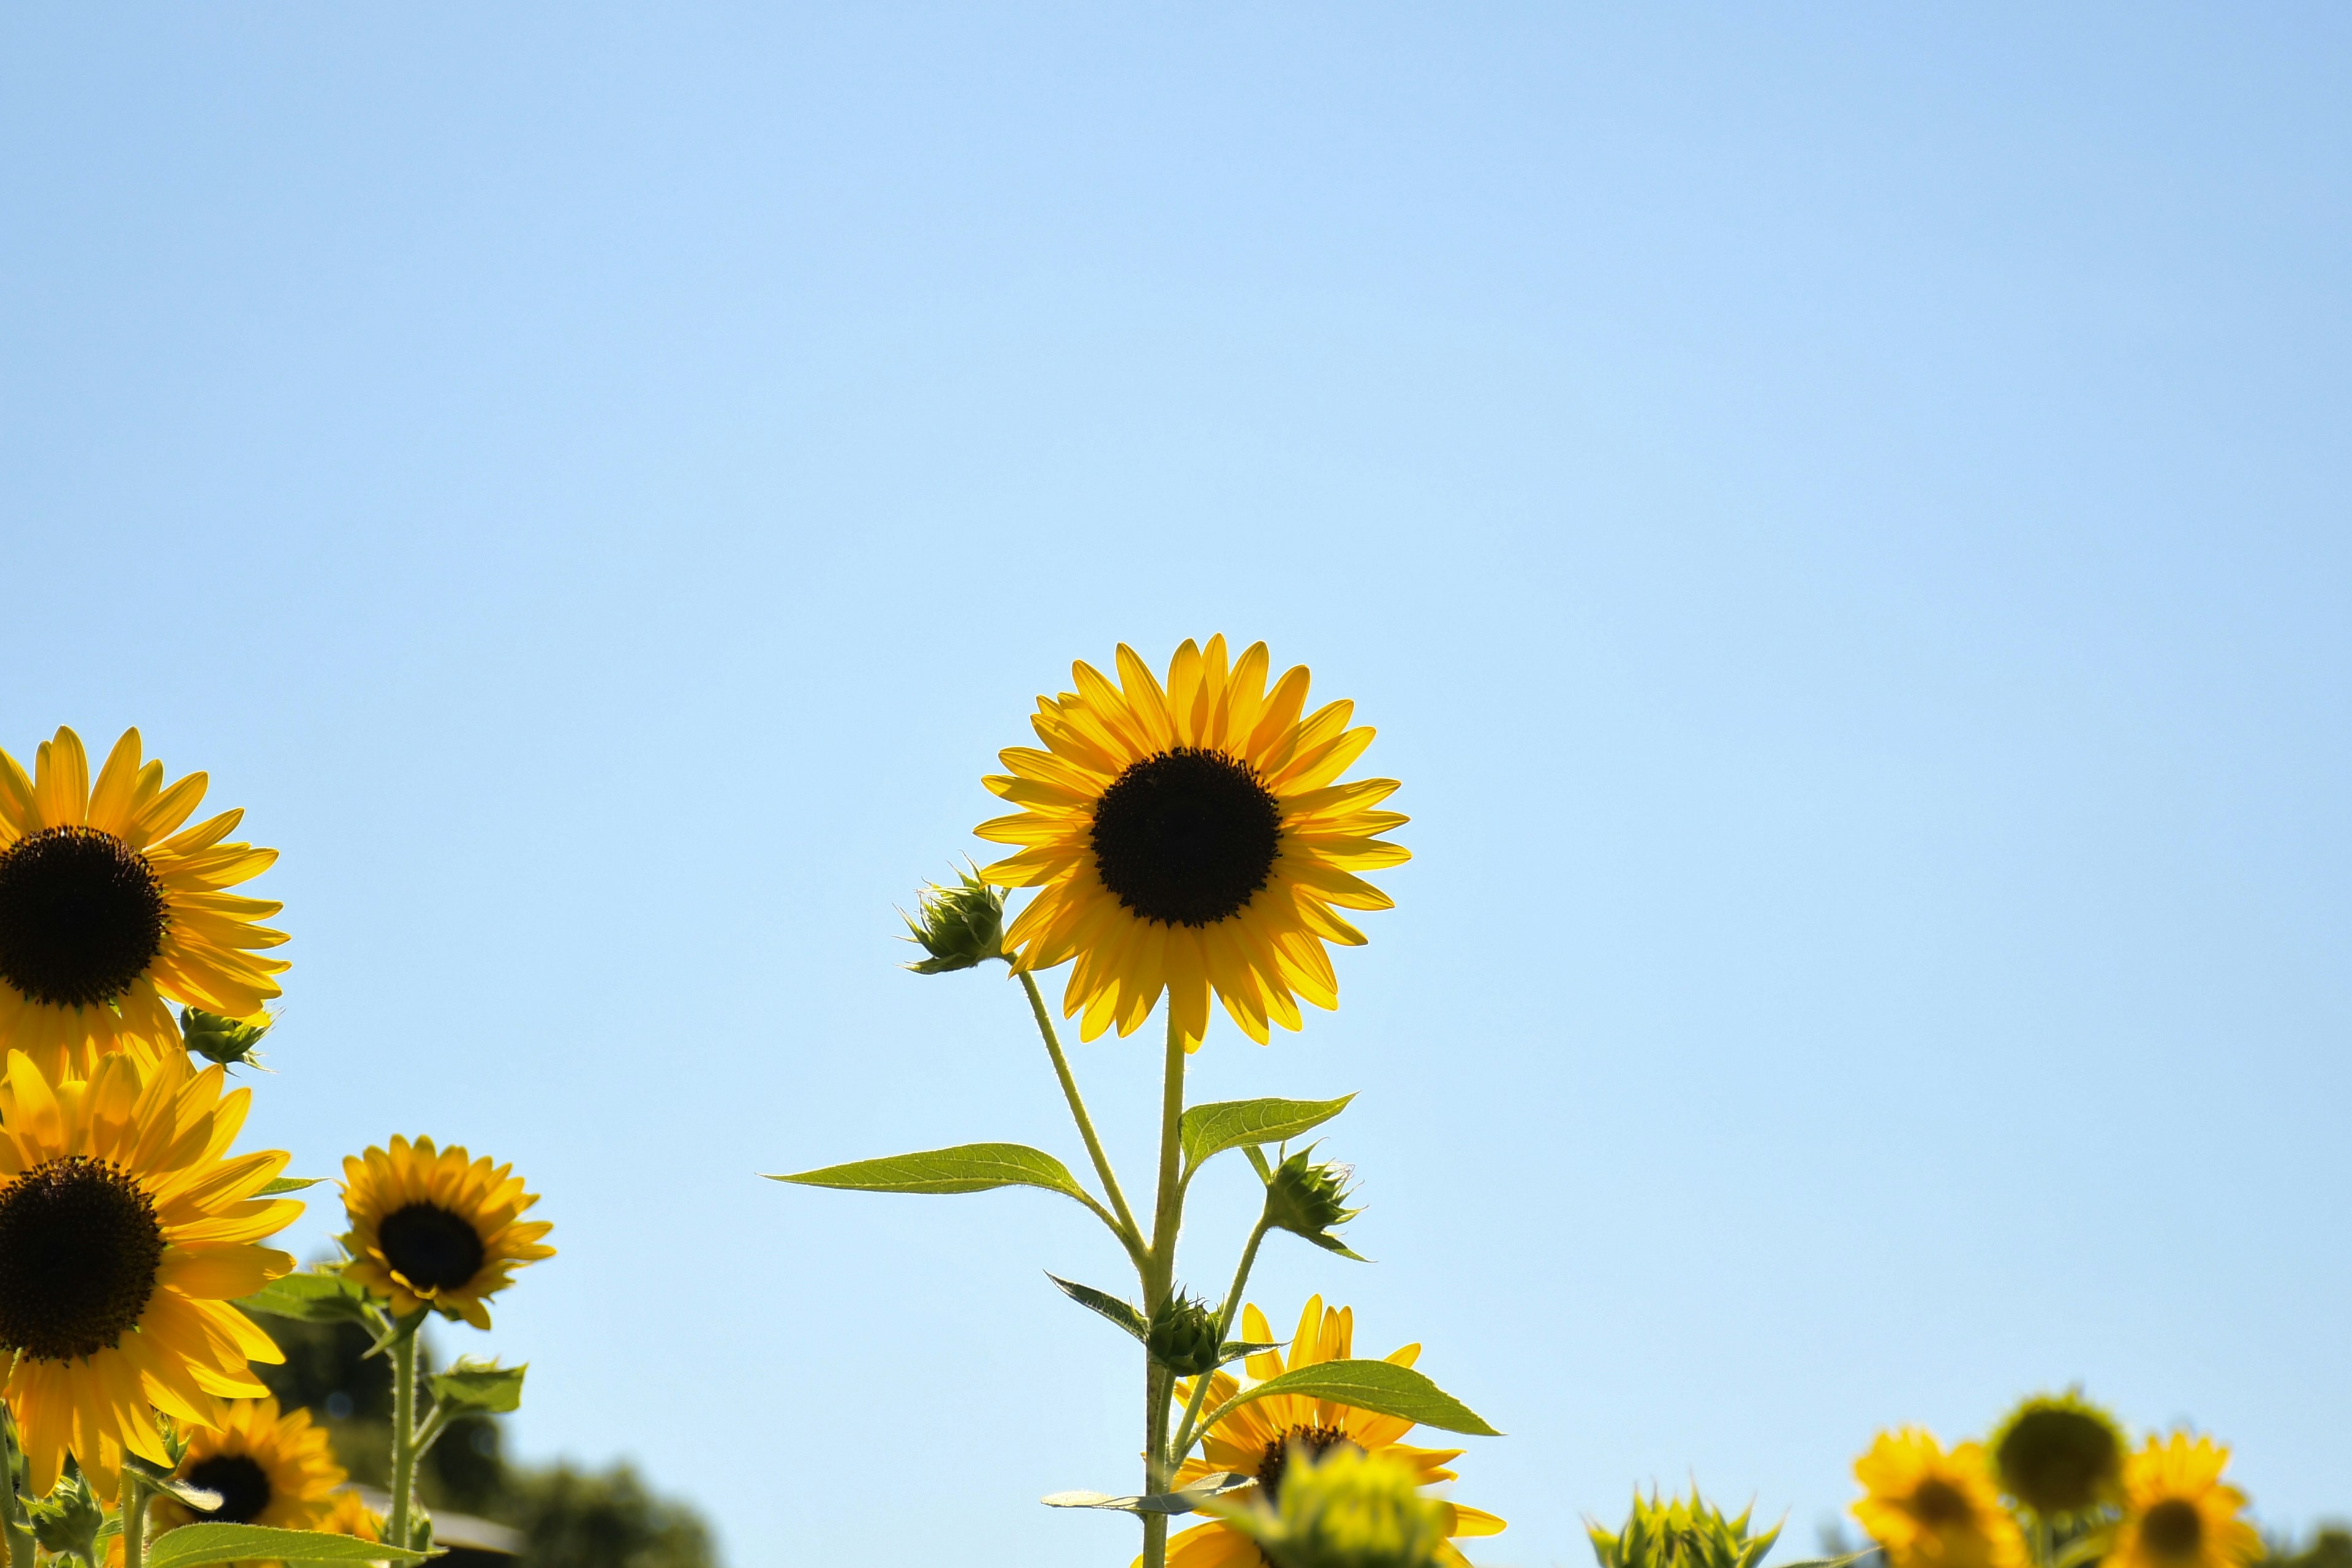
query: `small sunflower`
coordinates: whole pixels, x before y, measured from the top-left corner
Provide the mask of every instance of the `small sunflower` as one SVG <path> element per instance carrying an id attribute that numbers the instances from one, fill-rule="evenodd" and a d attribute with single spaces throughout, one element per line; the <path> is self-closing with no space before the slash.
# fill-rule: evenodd
<path id="1" fill-rule="evenodd" d="M 1998 1482 L 2011 1498 L 2045 1519 L 2063 1519 L 2121 1500 L 2126 1444 L 2121 1430 L 2108 1413 L 2071 1392 L 2063 1395 L 2040 1395 L 2022 1402 L 2006 1419 L 1988 1445 Z"/>
<path id="2" fill-rule="evenodd" d="M 1300 1028 L 1297 998 L 1336 1008 L 1338 984 L 1324 943 L 1360 945 L 1367 939 L 1336 910 L 1387 910 L 1393 900 L 1355 873 L 1401 865 L 1409 852 L 1377 837 L 1409 819 L 1374 807 L 1400 786 L 1391 779 L 1336 782 L 1373 740 L 1372 729 L 1349 725 L 1353 704 L 1336 700 L 1302 718 L 1310 674 L 1295 666 L 1267 690 L 1268 649 L 1255 643 L 1229 666 L 1223 637 L 1201 647 L 1188 640 L 1173 655 L 1165 686 L 1128 646 L 1117 649 L 1118 687 L 1084 662 L 1073 666 L 1076 691 L 1040 700 L 1032 723 L 1046 749 L 1012 748 L 1000 754 L 1010 773 L 985 778 L 988 789 L 1023 809 L 978 826 L 979 837 L 1024 847 L 980 873 L 995 885 L 1040 889 L 1004 936 L 1018 969 L 1042 971 L 1076 958 L 1063 1003 L 1089 1040 L 1115 1023 L 1122 1037 L 1139 1027 L 1163 991 L 1189 1047 L 1205 1034 L 1212 989 L 1244 1032 L 1265 1044 L 1271 1023 Z"/>
<path id="3" fill-rule="evenodd" d="M 1180 1467 L 1173 1484 L 1180 1489 L 1222 1471 L 1255 1475 L 1257 1484 L 1225 1494 L 1220 1502 L 1236 1508 L 1260 1505 L 1278 1511 L 1283 1474 L 1294 1451 L 1318 1457 L 1342 1445 L 1402 1464 L 1424 1486 L 1456 1479 L 1449 1465 L 1462 1451 L 1418 1448 L 1400 1442 L 1415 1423 L 1303 1395 L 1275 1395 L 1244 1405 L 1208 1429 L 1200 1454 Z M 1327 1310 L 1319 1295 L 1307 1300 L 1286 1358 L 1279 1350 L 1249 1357 L 1244 1367 L 1255 1383 L 1301 1366 L 1349 1358 L 1352 1352 L 1352 1310 Z M 1261 1568 L 1260 1548 L 1250 1534 L 1220 1520 L 1185 1531 L 1169 1542 L 1167 1568 Z M 1445 1541 L 1435 1560 L 1453 1568 L 1468 1568 L 1454 1539 L 1496 1534 L 1507 1526 L 1501 1518 L 1475 1509 L 1440 1500 Z M 1244 1309 L 1242 1337 L 1257 1343 L 1272 1340 L 1265 1317 L 1254 1304 Z M 1207 1408 L 1215 1408 L 1242 1386 L 1230 1373 L 1212 1373 Z M 1421 1347 L 1413 1343 L 1384 1358 L 1394 1364 L 1412 1366 Z M 1173 1396 L 1180 1409 L 1189 1401 L 1193 1384 L 1178 1381 Z"/>
<path id="4" fill-rule="evenodd" d="M 347 1489 L 334 1492 L 325 1517 L 313 1528 L 323 1533 L 342 1535 L 372 1542 L 381 1542 L 384 1524 L 383 1518 L 369 1508 L 356 1490 Z"/>
<path id="5" fill-rule="evenodd" d="M 306 1530 L 319 1529 L 332 1507 L 331 1495 L 348 1478 L 334 1458 L 328 1432 L 313 1424 L 307 1411 L 282 1412 L 276 1398 L 228 1401 L 223 1419 L 215 1427 L 191 1432 L 187 1450 L 175 1474 L 180 1480 L 221 1495 L 221 1505 L 209 1512 L 194 1510 L 167 1496 L 154 1503 L 156 1531 L 205 1521 Z"/>
<path id="6" fill-rule="evenodd" d="M 2126 1516 L 2107 1561 L 2111 1568 L 2241 1568 L 2262 1555 L 2263 1545 L 2254 1528 L 2242 1516 L 2248 1501 L 2243 1491 L 2221 1480 L 2231 1452 L 2209 1439 L 2175 1432 L 2168 1439 L 2149 1438 L 2145 1447 L 2129 1458 L 2125 1469 Z"/>
<path id="7" fill-rule="evenodd" d="M 1962 1443 L 1947 1453 L 1931 1433 L 1914 1427 L 1882 1434 L 1854 1466 L 1854 1475 L 1867 1494 L 1853 1507 L 1857 1521 L 1884 1549 L 1894 1568 L 2021 1568 L 2025 1560 L 2023 1540 L 2013 1518 L 2001 1507 L 1983 1449 L 1976 1443 Z"/>
<path id="8" fill-rule="evenodd" d="M 221 1396 L 267 1395 L 247 1363 L 284 1360 L 272 1340 L 231 1303 L 292 1269 L 288 1254 L 256 1245 L 298 1217 L 301 1204 L 257 1195 L 288 1162 L 284 1152 L 227 1155 L 249 1106 L 249 1089 L 224 1093 L 222 1068 L 195 1072 L 184 1054 L 108 1053 L 88 1079 L 55 1078 L 24 1052 L 10 1052 L 0 1089 L 0 1351 L 16 1352 L 4 1393 L 18 1421 L 35 1495 L 48 1492 L 70 1453 L 100 1496 L 114 1495 L 125 1448 L 159 1466 L 172 1463 L 155 1424 L 157 1410 L 191 1427 L 219 1421 Z"/>
<path id="9" fill-rule="evenodd" d="M 437 1151 L 430 1137 L 410 1141 L 395 1135 L 388 1150 L 373 1147 L 344 1162 L 343 1196 L 352 1230 L 340 1239 L 350 1258 L 344 1272 L 374 1294 L 389 1298 L 396 1316 L 411 1313 L 423 1305 L 486 1331 L 491 1326 L 486 1300 L 509 1283 L 515 1268 L 555 1254 L 539 1240 L 551 1229 L 550 1223 L 518 1218 L 539 1200 L 507 1166 L 494 1166 L 489 1158 L 472 1159 L 461 1145 Z"/>
<path id="10" fill-rule="evenodd" d="M 194 773 L 166 786 L 161 763 L 142 761 L 140 733 L 130 730 L 117 742 L 92 785 L 84 748 L 71 729 L 39 745 L 32 775 L 0 751 L 0 1047 L 28 1051 L 52 1074 L 89 1075 L 93 1057 L 128 1045 L 176 1046 L 180 1038 L 167 999 L 234 1018 L 254 1017 L 280 990 L 274 977 L 289 965 L 261 953 L 287 938 L 257 923 L 282 907 L 226 890 L 269 868 L 278 852 L 226 840 L 243 816 L 234 809 L 184 828 L 205 792 L 206 775 Z"/>

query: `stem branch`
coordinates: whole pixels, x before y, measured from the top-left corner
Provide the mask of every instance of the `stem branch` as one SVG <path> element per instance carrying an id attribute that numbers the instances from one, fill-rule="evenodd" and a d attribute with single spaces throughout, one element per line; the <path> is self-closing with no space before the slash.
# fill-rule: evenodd
<path id="1" fill-rule="evenodd" d="M 1116 1224 L 1108 1214 L 1103 1216 L 1142 1268 L 1142 1240 L 1140 1232 L 1094 1127 L 1037 985 L 1029 972 L 1020 971 L 1016 973 L 1024 990 L 1040 1033 L 1066 1101 L 1096 1171 L 1108 1198 Z"/>
<path id="2" fill-rule="evenodd" d="M 1218 1339 L 1221 1345 L 1231 1336 L 1235 1315 L 1262 1240 L 1272 1226 L 1263 1215 L 1250 1235 L 1219 1317 Z M 1195 1385 L 1169 1455 L 1173 1464 L 1181 1466 L 1198 1435 L 1195 1427 L 1203 1410 L 1213 1374 L 1204 1374 L 1195 1380 Z"/>

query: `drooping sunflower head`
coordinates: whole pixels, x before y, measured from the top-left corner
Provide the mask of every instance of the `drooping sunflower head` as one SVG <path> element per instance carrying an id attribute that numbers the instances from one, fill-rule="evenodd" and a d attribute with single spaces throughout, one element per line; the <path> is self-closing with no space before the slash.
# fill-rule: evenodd
<path id="1" fill-rule="evenodd" d="M 1065 994 L 1065 1014 L 1082 1015 L 1081 1037 L 1138 1029 L 1163 992 L 1189 1047 L 1204 1036 L 1212 991 L 1244 1032 L 1265 1044 L 1271 1024 L 1298 1029 L 1297 998 L 1335 1008 L 1338 983 L 1324 944 L 1360 945 L 1366 938 L 1337 910 L 1389 909 L 1392 900 L 1356 873 L 1402 864 L 1409 853 L 1378 837 L 1408 819 L 1375 807 L 1399 786 L 1392 779 L 1337 783 L 1373 739 L 1371 728 L 1351 727 L 1352 703 L 1339 700 L 1305 714 L 1309 672 L 1295 666 L 1270 687 L 1266 646 L 1256 643 L 1230 663 L 1223 637 L 1176 650 L 1164 685 L 1129 647 L 1117 649 L 1118 685 L 1085 663 L 1074 665 L 1075 691 L 1040 700 L 1032 723 L 1045 749 L 1011 748 L 1000 754 L 1009 772 L 983 782 L 1022 811 L 979 826 L 980 837 L 1024 847 L 980 873 L 992 884 L 1039 889 L 1004 936 L 1018 968 L 1036 971 L 1076 960 Z"/>
<path id="2" fill-rule="evenodd" d="M 1962 1443 L 1948 1452 L 1925 1429 L 1913 1427 L 1880 1434 L 1870 1449 L 1855 1462 L 1854 1474 L 1866 1494 L 1853 1506 L 1856 1519 L 1885 1552 L 1894 1568 L 2021 1568 L 2025 1559 L 2022 1536 L 2013 1518 L 2001 1507 L 1986 1457 L 1979 1444 Z"/>
<path id="3" fill-rule="evenodd" d="M 1420 1448 L 1402 1442 L 1415 1423 L 1304 1395 L 1277 1394 L 1247 1403 L 1218 1421 L 1203 1436 L 1201 1452 L 1179 1468 L 1174 1484 L 1181 1489 L 1220 1473 L 1248 1474 L 1255 1483 L 1227 1495 L 1230 1505 L 1280 1515 L 1285 1485 L 1294 1465 L 1354 1451 L 1402 1466 L 1419 1488 L 1456 1479 L 1449 1465 L 1462 1450 Z M 1291 1369 L 1352 1356 L 1352 1310 L 1328 1308 L 1318 1296 L 1307 1300 L 1290 1346 L 1253 1355 L 1244 1364 L 1252 1382 L 1260 1383 Z M 1262 1568 L 1261 1548 L 1249 1532 L 1229 1521 L 1220 1520 L 1185 1531 L 1170 1542 L 1169 1568 Z M 1506 1521 L 1483 1510 L 1443 1500 L 1432 1504 L 1440 1512 L 1444 1539 L 1435 1560 L 1453 1568 L 1467 1568 L 1456 1539 L 1498 1533 Z M 1221 1405 L 1242 1388 L 1233 1374 L 1212 1373 L 1205 1409 Z M 1256 1305 L 1243 1310 L 1242 1338 L 1255 1342 L 1272 1342 L 1267 1321 Z M 1421 1347 L 1411 1343 L 1384 1358 L 1398 1365 L 1413 1365 Z M 1180 1408 L 1191 1399 L 1192 1381 L 1180 1380 L 1172 1394 Z"/>
<path id="4" fill-rule="evenodd" d="M 88 1077 L 95 1056 L 118 1048 L 176 1046 L 180 1037 L 167 1002 L 176 1001 L 231 1018 L 255 1017 L 280 990 L 275 977 L 289 966 L 262 953 L 287 940 L 258 923 L 281 907 L 226 890 L 268 868 L 277 851 L 226 841 L 243 816 L 233 810 L 184 827 L 205 792 L 206 776 L 196 773 L 166 785 L 161 763 L 142 762 L 138 731 L 125 731 L 92 784 L 81 742 L 69 728 L 38 747 L 31 774 L 0 751 L 0 1048 L 25 1049 L 51 1072 Z"/>
<path id="5" fill-rule="evenodd" d="M 539 1201 L 510 1168 L 471 1157 L 462 1145 L 437 1151 L 432 1139 L 394 1137 L 388 1149 L 373 1147 L 344 1161 L 343 1196 L 352 1229 L 340 1238 L 347 1254 L 346 1275 L 391 1303 L 395 1315 L 413 1312 L 421 1305 L 485 1330 L 491 1326 L 486 1300 L 509 1283 L 515 1268 L 555 1254 L 540 1240 L 552 1226 L 519 1217 Z"/>
<path id="6" fill-rule="evenodd" d="M 312 1424 L 308 1411 L 282 1412 L 276 1398 L 229 1401 L 217 1426 L 190 1433 L 187 1449 L 175 1473 L 178 1479 L 220 1495 L 221 1504 L 211 1511 L 197 1510 L 167 1496 L 154 1503 L 159 1529 L 206 1521 L 304 1530 L 318 1529 L 330 1512 L 332 1492 L 348 1479 L 334 1457 L 327 1431 Z"/>
<path id="7" fill-rule="evenodd" d="M 291 1269 L 289 1255 L 256 1245 L 299 1215 L 301 1204 L 259 1195 L 288 1159 L 282 1152 L 227 1154 L 249 1105 L 249 1089 L 224 1094 L 221 1068 L 194 1072 L 184 1053 L 102 1055 L 89 1079 L 55 1078 L 24 1052 L 11 1052 L 0 1089 L 0 1352 L 16 1355 L 5 1394 L 16 1415 L 37 1494 L 52 1489 L 69 1453 L 102 1496 L 113 1494 L 125 1448 L 161 1467 L 173 1463 L 154 1421 L 158 1410 L 186 1427 L 220 1420 L 219 1397 L 268 1394 L 247 1363 L 283 1360 L 273 1342 L 230 1303 Z"/>
<path id="8" fill-rule="evenodd" d="M 2176 1433 L 2164 1439 L 2151 1436 L 2142 1449 L 2129 1457 L 2125 1468 L 2126 1514 L 2109 1560 L 2114 1568 L 2242 1568 L 2263 1554 L 2259 1535 L 2243 1515 L 2248 1501 L 2243 1491 L 2221 1480 L 2231 1451 L 2206 1437 Z"/>
<path id="9" fill-rule="evenodd" d="M 2005 1420 L 1988 1446 L 2000 1488 L 2025 1508 L 2053 1521 L 2121 1500 L 2126 1443 L 2119 1426 L 2106 1411 L 2071 1392 L 2061 1395 L 2040 1395 L 2023 1401 Z"/>

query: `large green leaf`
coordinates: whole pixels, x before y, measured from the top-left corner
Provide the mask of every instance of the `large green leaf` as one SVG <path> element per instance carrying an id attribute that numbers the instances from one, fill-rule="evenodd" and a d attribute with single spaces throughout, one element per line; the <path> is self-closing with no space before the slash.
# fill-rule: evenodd
<path id="1" fill-rule="evenodd" d="M 798 1173 L 771 1175 L 769 1179 L 807 1185 L 870 1192 L 950 1194 L 984 1191 L 1010 1185 L 1034 1186 L 1086 1201 L 1087 1196 L 1065 1165 L 1052 1155 L 1026 1146 L 1009 1143 L 975 1143 L 928 1152 L 842 1164 Z"/>
<path id="2" fill-rule="evenodd" d="M 364 1290 L 338 1273 L 306 1271 L 285 1276 L 236 1303 L 248 1311 L 313 1321 L 369 1321 L 369 1299 Z"/>
<path id="3" fill-rule="evenodd" d="M 1137 1309 L 1126 1300 L 1088 1286 L 1064 1279 L 1048 1272 L 1048 1279 L 1073 1300 L 1107 1319 L 1129 1333 L 1140 1342 L 1148 1341 L 1149 1322 Z"/>
<path id="4" fill-rule="evenodd" d="M 1184 1111 L 1180 1127 L 1180 1142 L 1185 1156 L 1187 1175 L 1214 1154 L 1234 1147 L 1278 1143 L 1308 1131 L 1339 1114 L 1354 1098 L 1353 1094 L 1325 1101 L 1299 1100 L 1272 1098 L 1201 1104 Z"/>
<path id="5" fill-rule="evenodd" d="M 428 1381 L 438 1404 L 477 1409 L 494 1414 L 510 1413 L 520 1409 L 527 1364 L 509 1367 L 461 1359 L 449 1371 L 431 1375 Z"/>
<path id="6" fill-rule="evenodd" d="M 1201 1424 L 1203 1431 L 1244 1405 L 1276 1394 L 1316 1397 L 1453 1432 L 1479 1436 L 1501 1436 L 1492 1426 L 1414 1369 L 1380 1361 L 1340 1360 L 1296 1368 L 1244 1390 L 1213 1411 Z"/>
<path id="7" fill-rule="evenodd" d="M 246 1524 L 200 1522 L 168 1531 L 147 1546 L 145 1561 L 149 1568 L 194 1568 L 198 1565 L 253 1560 L 276 1560 L 290 1563 L 389 1563 L 400 1568 L 425 1562 L 425 1554 L 354 1537 Z"/>
<path id="8" fill-rule="evenodd" d="M 297 1178 L 281 1176 L 268 1183 L 257 1193 L 257 1196 L 272 1196 L 302 1190 L 319 1184 L 323 1178 Z"/>
<path id="9" fill-rule="evenodd" d="M 1203 1478 L 1192 1487 L 1169 1493 L 1118 1497 L 1089 1490 L 1066 1491 L 1049 1494 L 1040 1500 L 1045 1505 L 1058 1508 L 1086 1508 L 1143 1514 L 1180 1515 L 1196 1510 L 1205 1500 L 1256 1483 L 1255 1476 L 1240 1472 L 1219 1472 Z"/>

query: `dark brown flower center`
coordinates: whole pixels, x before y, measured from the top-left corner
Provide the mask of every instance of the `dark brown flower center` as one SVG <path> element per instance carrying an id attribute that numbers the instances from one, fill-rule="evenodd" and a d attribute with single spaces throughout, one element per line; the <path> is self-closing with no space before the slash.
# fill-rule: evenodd
<path id="1" fill-rule="evenodd" d="M 2199 1553 L 2204 1532 L 2202 1517 L 2193 1502 L 2178 1498 L 2166 1500 L 2150 1508 L 2141 1521 L 2140 1532 L 2143 1543 L 2154 1555 L 2180 1562 L 2192 1559 Z"/>
<path id="2" fill-rule="evenodd" d="M 0 978 L 37 1003 L 78 1007 L 113 1001 L 142 975 L 161 951 L 170 915 L 162 887 L 147 860 L 113 835 L 83 826 L 61 826 L 35 831 L 0 851 Z"/>
<path id="3" fill-rule="evenodd" d="M 1925 1526 L 1939 1529 L 1959 1525 L 1971 1521 L 1975 1510 L 1965 1494 L 1950 1483 L 1939 1478 L 1930 1477 L 1920 1483 L 1910 1499 L 1910 1511 Z"/>
<path id="4" fill-rule="evenodd" d="M 130 1175 L 115 1165 L 78 1155 L 51 1160 L 0 1187 L 0 1342 L 37 1360 L 59 1361 L 89 1356 L 115 1344 L 138 1323 L 153 1291 L 165 1242 L 150 1196 Z"/>
<path id="5" fill-rule="evenodd" d="M 378 1242 L 388 1264 L 417 1289 L 453 1290 L 469 1283 L 479 1271 L 486 1255 L 483 1242 L 475 1228 L 463 1217 L 439 1205 L 421 1202 L 410 1204 L 386 1216 L 378 1226 Z"/>
<path id="6" fill-rule="evenodd" d="M 1269 1506 L 1278 1501 L 1281 1481 L 1294 1447 L 1304 1451 L 1310 1459 L 1319 1460 L 1327 1450 L 1342 1444 L 1354 1445 L 1343 1428 L 1322 1426 L 1294 1426 L 1267 1445 L 1256 1471 L 1256 1479 Z"/>
<path id="7" fill-rule="evenodd" d="M 2114 1427 L 2093 1414 L 2054 1405 L 2026 1410 L 2001 1438 L 1995 1458 L 2000 1479 L 2018 1500 L 2046 1517 L 2088 1510 L 2119 1479 L 2123 1455 Z"/>
<path id="8" fill-rule="evenodd" d="M 199 1460 L 185 1470 L 181 1479 L 193 1485 L 219 1494 L 223 1500 L 217 1508 L 204 1515 L 208 1521 L 250 1523 L 257 1520 L 270 1502 L 273 1493 L 268 1474 L 257 1460 L 247 1454 L 218 1454 Z"/>
<path id="9" fill-rule="evenodd" d="M 1280 846 L 1281 807 L 1251 766 L 1219 751 L 1181 746 L 1131 763 L 1097 801 L 1090 841 L 1102 885 L 1137 915 L 1159 924 L 1202 927 L 1239 913 L 1269 879 Z"/>

